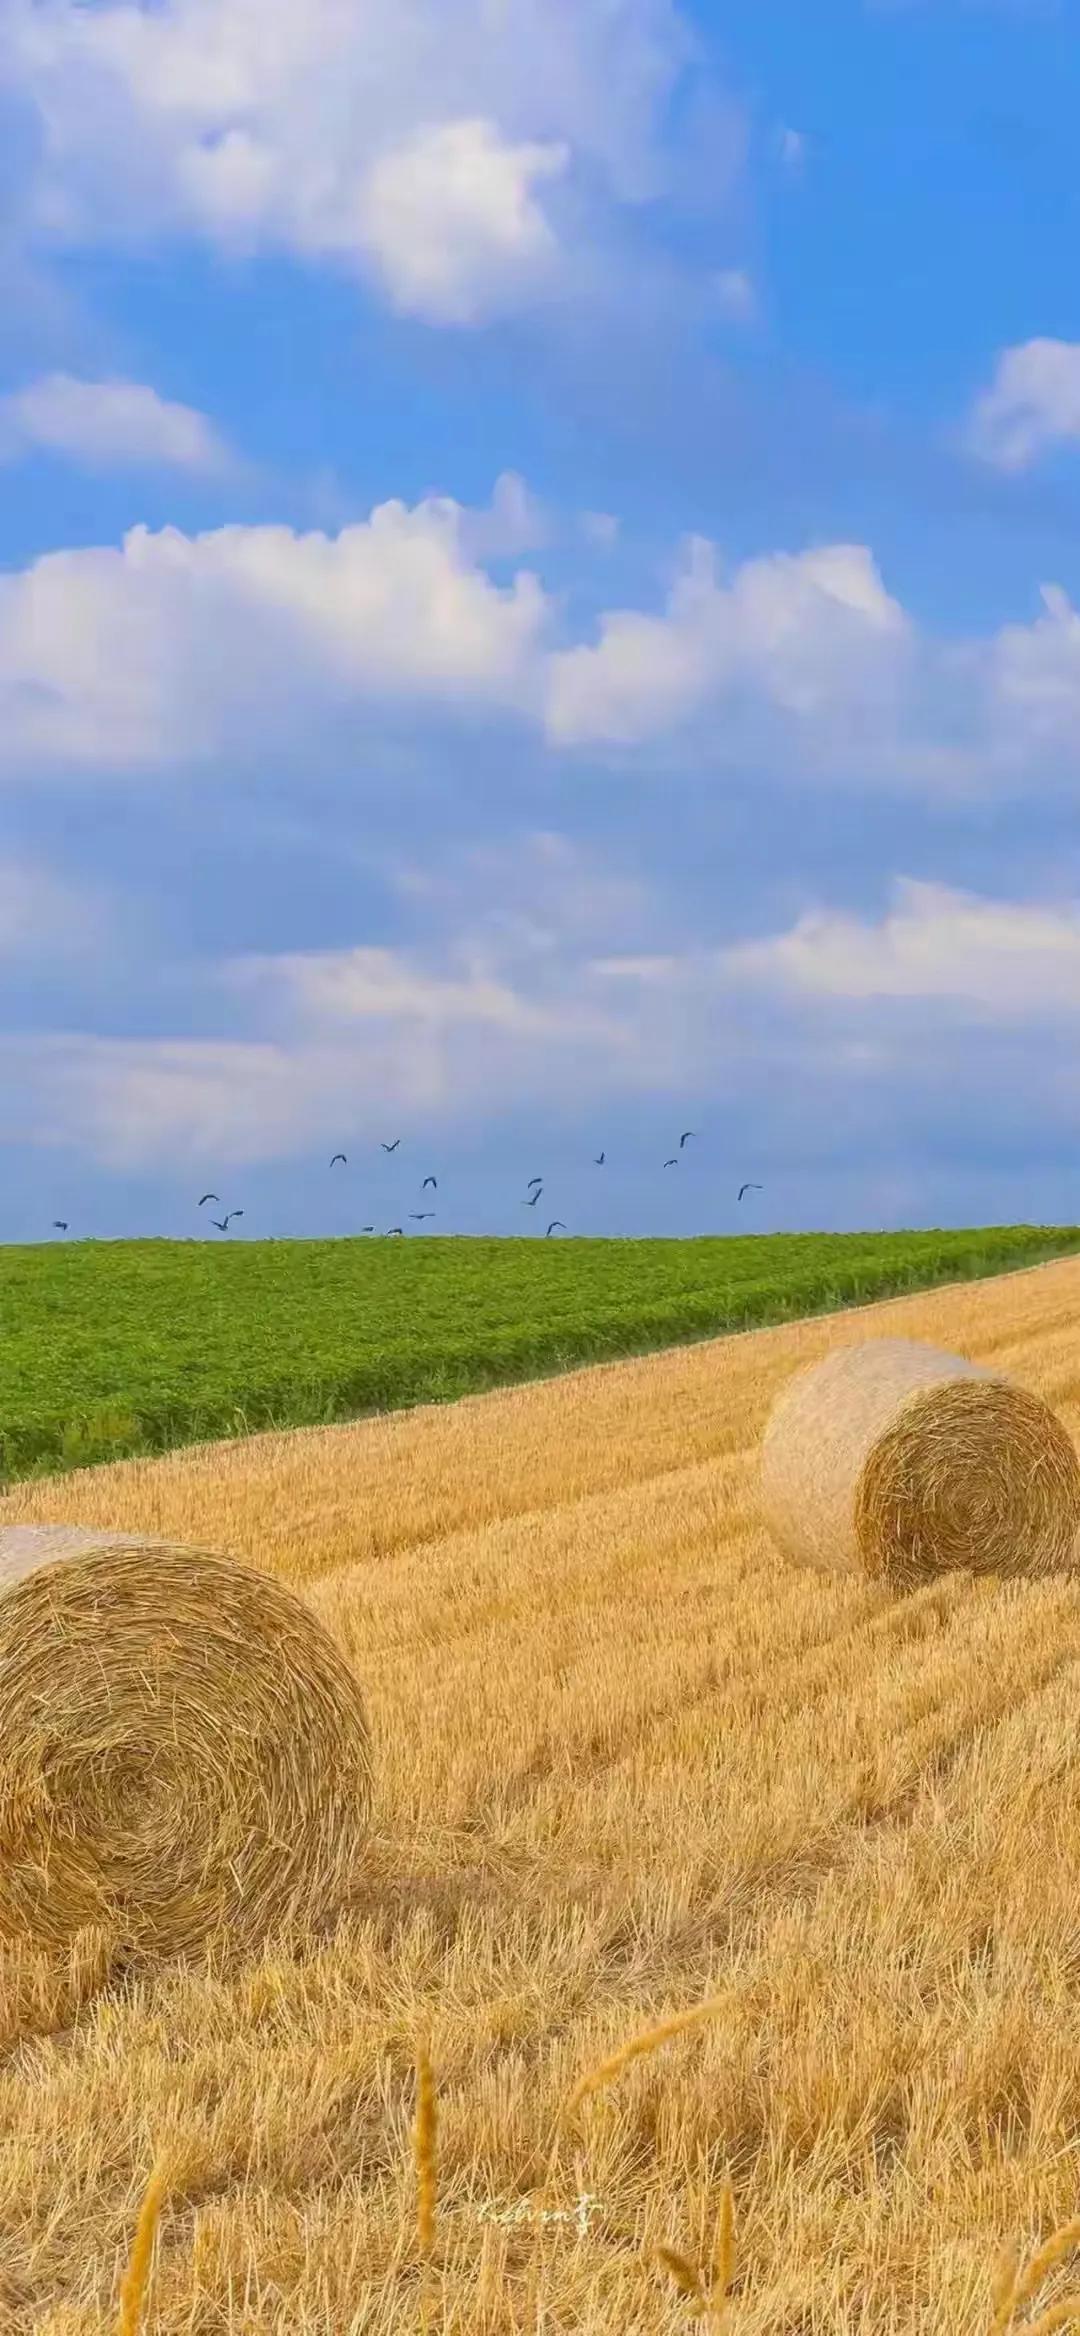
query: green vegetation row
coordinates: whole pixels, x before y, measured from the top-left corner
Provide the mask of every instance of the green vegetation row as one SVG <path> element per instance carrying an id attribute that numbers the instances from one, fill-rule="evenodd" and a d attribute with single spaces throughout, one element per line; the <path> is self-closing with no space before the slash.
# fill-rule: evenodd
<path id="1" fill-rule="evenodd" d="M 197 1242 L 86 1243 L 0 1249 L 0 1478 L 4 1481 L 256 1430 L 329 1423 L 425 1401 L 440 1401 L 585 1363 L 625 1356 L 700 1337 L 772 1324 L 947 1282 L 1026 1266 L 1080 1250 L 1080 1227 L 1023 1226 L 878 1234 L 810 1234 L 644 1241 L 435 1238 L 400 1242 L 355 1240 L 212 1244 Z"/>

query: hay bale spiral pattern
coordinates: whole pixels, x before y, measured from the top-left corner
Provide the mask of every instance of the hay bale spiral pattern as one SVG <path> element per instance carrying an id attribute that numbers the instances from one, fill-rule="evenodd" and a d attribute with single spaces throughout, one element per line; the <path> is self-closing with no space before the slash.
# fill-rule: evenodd
<path id="1" fill-rule="evenodd" d="M 795 1376 L 774 1407 L 761 1448 L 760 1485 L 765 1522 L 780 1548 L 797 1564 L 862 1572 L 895 1588 L 911 1588 L 947 1570 L 1037 1576 L 1072 1565 L 1080 1522 L 1080 1462 L 1063 1425 L 1042 1400 L 982 1366 L 914 1341 L 883 1339 L 840 1348 Z"/>
<path id="2" fill-rule="evenodd" d="M 67 1526 L 0 1530 L 0 1941 L 24 1937 L 64 1950 L 81 1927 L 99 1924 L 135 1952 L 186 1958 L 214 1945 L 243 1952 L 330 1920 L 348 1895 L 362 1855 L 371 1798 L 370 1740 L 360 1684 L 310 1608 L 270 1577 L 211 1551 Z"/>

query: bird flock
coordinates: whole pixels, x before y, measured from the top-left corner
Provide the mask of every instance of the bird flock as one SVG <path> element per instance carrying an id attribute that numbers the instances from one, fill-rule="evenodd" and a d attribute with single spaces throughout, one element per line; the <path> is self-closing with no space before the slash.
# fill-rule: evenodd
<path id="1" fill-rule="evenodd" d="M 542 1175 L 535 1175 L 528 1180 L 527 1196 L 520 1205 L 536 1208 L 543 1193 L 544 1180 Z M 697 1131 L 689 1128 L 681 1133 L 677 1152 L 663 1162 L 664 1169 L 677 1168 L 686 1143 L 697 1138 Z M 221 1219 L 213 1218 L 206 1221 L 223 1234 L 227 1234 L 231 1223 L 245 1214 L 241 1207 L 227 1211 Z M 409 1222 L 422 1223 L 435 1220 L 436 1209 L 408 1211 Z M 764 1188 L 759 1183 L 745 1182 L 739 1187 L 737 1198 L 740 1204 L 748 1192 L 761 1192 Z M 438 1192 L 438 1181 L 434 1173 L 423 1177 L 420 1189 L 421 1197 L 429 1190 Z M 211 1202 L 222 1207 L 221 1196 L 211 1190 L 201 1196 L 197 1205 L 200 1210 Z M 564 1221 L 556 1219 L 547 1224 L 545 1238 L 568 1229 Z M 348 1168 L 348 1156 L 339 1150 L 330 1158 L 329 1167 L 331 1171 L 338 1165 Z M 401 1142 L 400 1135 L 391 1142 L 382 1141 L 381 1148 L 388 1156 L 396 1153 Z M 395 1225 L 386 1229 L 385 1237 L 404 1237 L 404 1226 Z M 599 1155 L 592 1156 L 594 1166 L 605 1167 L 607 1150 L 602 1149 Z M 65 1233 L 70 1229 L 67 1221 L 53 1220 L 53 1229 Z M 375 1224 L 366 1224 L 359 1229 L 364 1234 L 375 1234 Z"/>

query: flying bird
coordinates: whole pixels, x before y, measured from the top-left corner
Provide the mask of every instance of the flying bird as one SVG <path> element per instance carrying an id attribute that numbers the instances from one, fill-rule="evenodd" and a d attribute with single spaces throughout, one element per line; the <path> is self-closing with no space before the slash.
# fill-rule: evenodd
<path id="1" fill-rule="evenodd" d="M 422 1190 L 427 1189 L 430 1185 L 433 1189 L 437 1189 L 437 1180 L 433 1175 L 425 1178 L 422 1185 Z"/>
<path id="2" fill-rule="evenodd" d="M 228 1219 L 223 1221 L 217 1220 L 209 1220 L 213 1225 L 224 1233 L 228 1231 Z"/>
<path id="3" fill-rule="evenodd" d="M 400 1226 L 388 1229 L 388 1235 L 403 1235 L 403 1230 Z"/>
<path id="4" fill-rule="evenodd" d="M 521 1205 L 535 1206 L 541 1196 L 542 1187 L 539 1187 L 529 1200 Z"/>
<path id="5" fill-rule="evenodd" d="M 436 1212 L 410 1212 L 410 1221 L 426 1221 L 434 1216 Z"/>
<path id="6" fill-rule="evenodd" d="M 696 1131 L 686 1130 L 680 1137 L 680 1150 L 684 1147 L 688 1138 L 696 1135 Z"/>
<path id="7" fill-rule="evenodd" d="M 759 1184 L 745 1183 L 739 1188 L 738 1198 L 740 1202 L 743 1197 L 744 1193 L 749 1190 L 756 1190 L 760 1191 L 764 1188 Z"/>
<path id="8" fill-rule="evenodd" d="M 567 1229 L 561 1221 L 554 1221 L 547 1227 L 547 1237 L 556 1229 L 566 1230 Z"/>
<path id="9" fill-rule="evenodd" d="M 382 1148 L 388 1153 L 392 1153 L 397 1149 L 401 1139 L 399 1138 L 392 1143 L 382 1143 Z"/>
<path id="10" fill-rule="evenodd" d="M 605 1164 L 605 1152 L 602 1150 L 601 1154 L 595 1158 L 594 1164 L 601 1165 Z"/>
<path id="11" fill-rule="evenodd" d="M 677 1157 L 673 1157 L 664 1162 L 664 1168 L 679 1164 Z"/>
<path id="12" fill-rule="evenodd" d="M 220 1206 L 220 1197 L 216 1193 L 208 1192 L 202 1196 L 198 1204 L 201 1208 L 207 1202 L 211 1200 L 217 1202 Z"/>
<path id="13" fill-rule="evenodd" d="M 342 1152 L 337 1153 L 339 1154 L 334 1155 L 329 1163 L 331 1167 L 339 1161 L 343 1164 L 347 1164 L 346 1155 Z"/>
<path id="14" fill-rule="evenodd" d="M 367 1225 L 359 1229 L 363 1233 L 373 1233 L 375 1229 L 373 1225 Z"/>
<path id="15" fill-rule="evenodd" d="M 53 1220 L 53 1229 L 61 1230 L 66 1232 L 69 1229 L 66 1221 Z"/>

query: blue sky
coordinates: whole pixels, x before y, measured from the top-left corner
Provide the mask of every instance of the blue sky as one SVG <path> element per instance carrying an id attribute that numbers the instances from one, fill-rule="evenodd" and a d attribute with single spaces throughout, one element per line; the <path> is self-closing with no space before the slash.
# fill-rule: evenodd
<path id="1" fill-rule="evenodd" d="M 245 1210 L 229 1237 L 330 1233 L 405 1222 L 435 1172 L 439 1231 L 639 1234 L 1073 1220 L 1080 1127 L 1080 303 L 1076 278 L 1080 9 L 1063 0 L 539 0 L 154 0 L 0 0 L 0 1239 L 198 1233 L 201 1190 Z M 527 1177 L 544 1171 L 544 1203 L 523 1213 Z"/>

